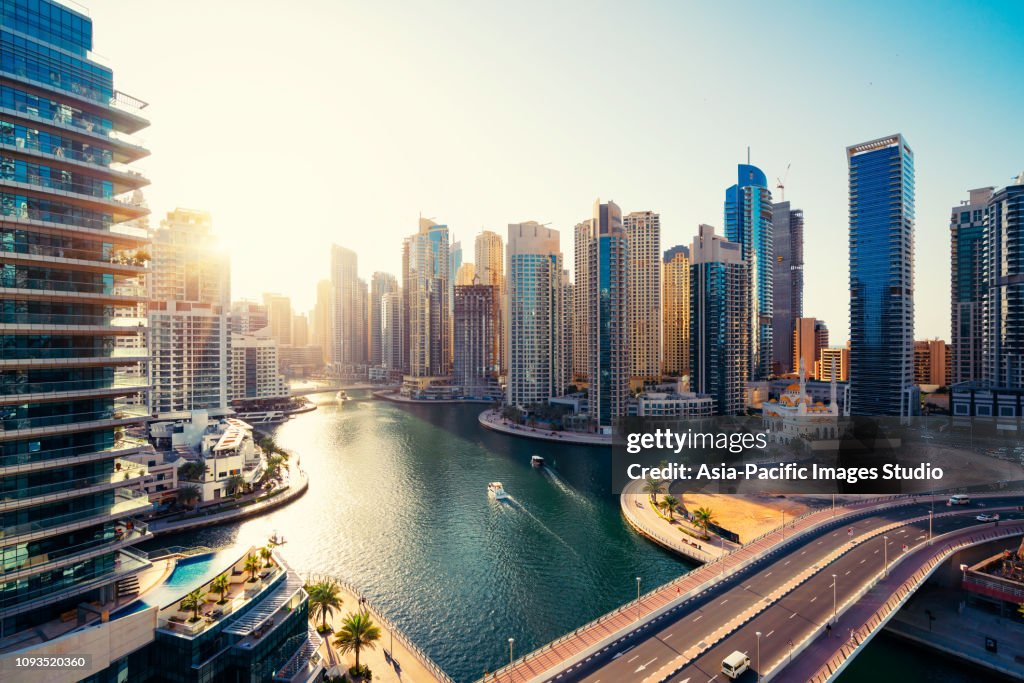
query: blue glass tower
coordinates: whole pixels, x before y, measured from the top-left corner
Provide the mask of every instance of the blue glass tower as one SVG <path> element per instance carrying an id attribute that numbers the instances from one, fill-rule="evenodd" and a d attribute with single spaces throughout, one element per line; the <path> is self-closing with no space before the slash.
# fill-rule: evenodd
<path id="1" fill-rule="evenodd" d="M 856 415 L 907 416 L 916 414 L 919 408 L 913 380 L 914 285 L 913 278 L 914 204 L 914 154 L 902 136 L 897 134 L 847 148 L 849 176 L 850 324 L 850 370 L 851 414 Z"/>
<path id="2" fill-rule="evenodd" d="M 148 214 L 137 191 L 148 181 L 125 165 L 148 154 L 129 135 L 149 125 L 138 113 L 145 104 L 114 90 L 112 70 L 90 59 L 92 27 L 89 17 L 50 0 L 4 0 L 0 5 L 0 254 L 0 510 L 3 583 L 0 587 L 0 635 L 7 636 L 75 610 L 80 603 L 110 604 L 119 584 L 151 564 L 130 546 L 150 536 L 134 516 L 150 507 L 147 495 L 132 490 L 130 480 L 144 474 L 144 469 L 121 458 L 141 449 L 124 432 L 145 419 L 145 410 L 124 400 L 146 389 L 145 372 L 127 378 L 116 370 L 147 362 L 147 350 L 118 344 L 118 340 L 139 335 L 139 327 L 118 325 L 114 307 L 135 307 L 146 299 L 138 281 L 145 271 L 147 232 L 123 225 Z"/>
<path id="3" fill-rule="evenodd" d="M 588 261 L 588 329 L 589 395 L 592 415 L 601 427 L 611 426 L 614 419 L 625 415 L 628 395 L 631 365 L 627 313 L 627 274 L 628 236 L 623 225 L 621 210 L 614 202 L 602 203 L 598 200 L 594 205 L 593 216 L 587 249 Z"/>
<path id="4" fill-rule="evenodd" d="M 725 237 L 728 241 L 739 244 L 748 267 L 750 306 L 749 360 L 750 364 L 749 377 L 751 381 L 763 380 L 771 376 L 773 356 L 773 328 L 772 323 L 774 308 L 773 288 L 774 272 L 773 206 L 765 175 L 759 168 L 748 164 L 740 164 L 737 183 L 726 190 L 725 209 Z"/>
<path id="5" fill-rule="evenodd" d="M 986 213 L 985 303 L 984 378 L 989 386 L 1024 390 L 1024 172 L 1014 184 L 996 191 L 988 202 Z"/>

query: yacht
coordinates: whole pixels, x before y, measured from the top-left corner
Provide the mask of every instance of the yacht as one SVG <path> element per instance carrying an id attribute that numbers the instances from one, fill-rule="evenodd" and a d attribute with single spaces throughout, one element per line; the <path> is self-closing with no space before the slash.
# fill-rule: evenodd
<path id="1" fill-rule="evenodd" d="M 501 500 L 509 497 L 507 493 L 500 482 L 492 482 L 488 484 L 488 495 L 497 500 Z"/>
<path id="2" fill-rule="evenodd" d="M 545 461 L 543 457 L 535 454 L 531 458 L 531 463 L 532 467 L 537 468 L 543 468 L 545 464 Z"/>

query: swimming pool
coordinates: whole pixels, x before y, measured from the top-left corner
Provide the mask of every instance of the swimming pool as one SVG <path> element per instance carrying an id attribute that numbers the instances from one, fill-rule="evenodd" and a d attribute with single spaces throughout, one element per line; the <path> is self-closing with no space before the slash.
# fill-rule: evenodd
<path id="1" fill-rule="evenodd" d="M 173 570 L 163 583 L 148 591 L 144 597 L 114 612 L 110 618 L 116 618 L 133 614 L 153 606 L 165 607 L 174 603 L 195 588 L 211 580 L 219 573 L 223 572 L 238 558 L 233 556 L 231 550 L 207 553 L 178 559 Z"/>

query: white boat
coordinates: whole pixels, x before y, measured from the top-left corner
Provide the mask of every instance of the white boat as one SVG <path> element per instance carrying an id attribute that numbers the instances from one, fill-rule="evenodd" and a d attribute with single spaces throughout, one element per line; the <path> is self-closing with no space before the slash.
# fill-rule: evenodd
<path id="1" fill-rule="evenodd" d="M 269 538 L 268 540 L 270 545 L 283 545 L 286 541 L 285 537 L 276 530 L 275 530 Z"/>
<path id="2" fill-rule="evenodd" d="M 490 482 L 487 489 L 490 496 L 497 500 L 505 499 L 509 497 L 507 493 L 500 482 Z"/>
<path id="3" fill-rule="evenodd" d="M 531 463 L 532 467 L 537 468 L 541 468 L 545 466 L 545 461 L 543 457 L 535 454 L 531 458 Z"/>
<path id="4" fill-rule="evenodd" d="M 339 390 L 336 395 L 336 400 L 340 402 L 346 401 L 350 400 L 345 390 Z"/>

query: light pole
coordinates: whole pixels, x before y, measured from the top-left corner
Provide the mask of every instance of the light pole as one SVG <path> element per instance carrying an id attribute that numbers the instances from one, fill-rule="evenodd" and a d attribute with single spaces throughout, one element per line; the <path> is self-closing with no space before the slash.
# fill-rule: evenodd
<path id="1" fill-rule="evenodd" d="M 513 652 L 514 638 L 510 637 L 508 640 L 509 648 L 509 664 L 511 668 L 513 661 Z"/>
<path id="2" fill-rule="evenodd" d="M 932 539 L 932 526 L 934 510 L 934 495 L 931 501 L 931 505 L 929 513 L 929 524 L 928 541 L 930 546 Z"/>
<path id="3" fill-rule="evenodd" d="M 836 494 L 834 492 L 832 495 L 832 513 L 833 519 L 835 516 L 835 498 Z"/>
<path id="4" fill-rule="evenodd" d="M 781 540 L 783 540 L 784 542 L 785 536 L 785 513 L 783 509 L 782 514 L 782 521 L 781 532 L 782 536 Z"/>
<path id="5" fill-rule="evenodd" d="M 641 577 L 637 576 L 636 578 L 637 592 L 637 621 L 641 620 L 640 619 L 640 593 Z"/>
<path id="6" fill-rule="evenodd" d="M 883 551 L 884 565 L 883 578 L 887 578 L 888 568 L 887 556 L 888 536 L 883 535 Z"/>
<path id="7" fill-rule="evenodd" d="M 833 617 L 832 621 L 834 625 L 837 621 L 836 615 L 837 613 L 837 590 L 836 586 L 837 580 L 837 575 L 832 573 L 833 583 L 832 585 L 833 589 Z"/>
<path id="8" fill-rule="evenodd" d="M 760 641 L 762 634 L 760 631 L 756 631 L 757 641 L 757 679 L 758 683 L 760 683 L 761 679 L 760 653 Z"/>

